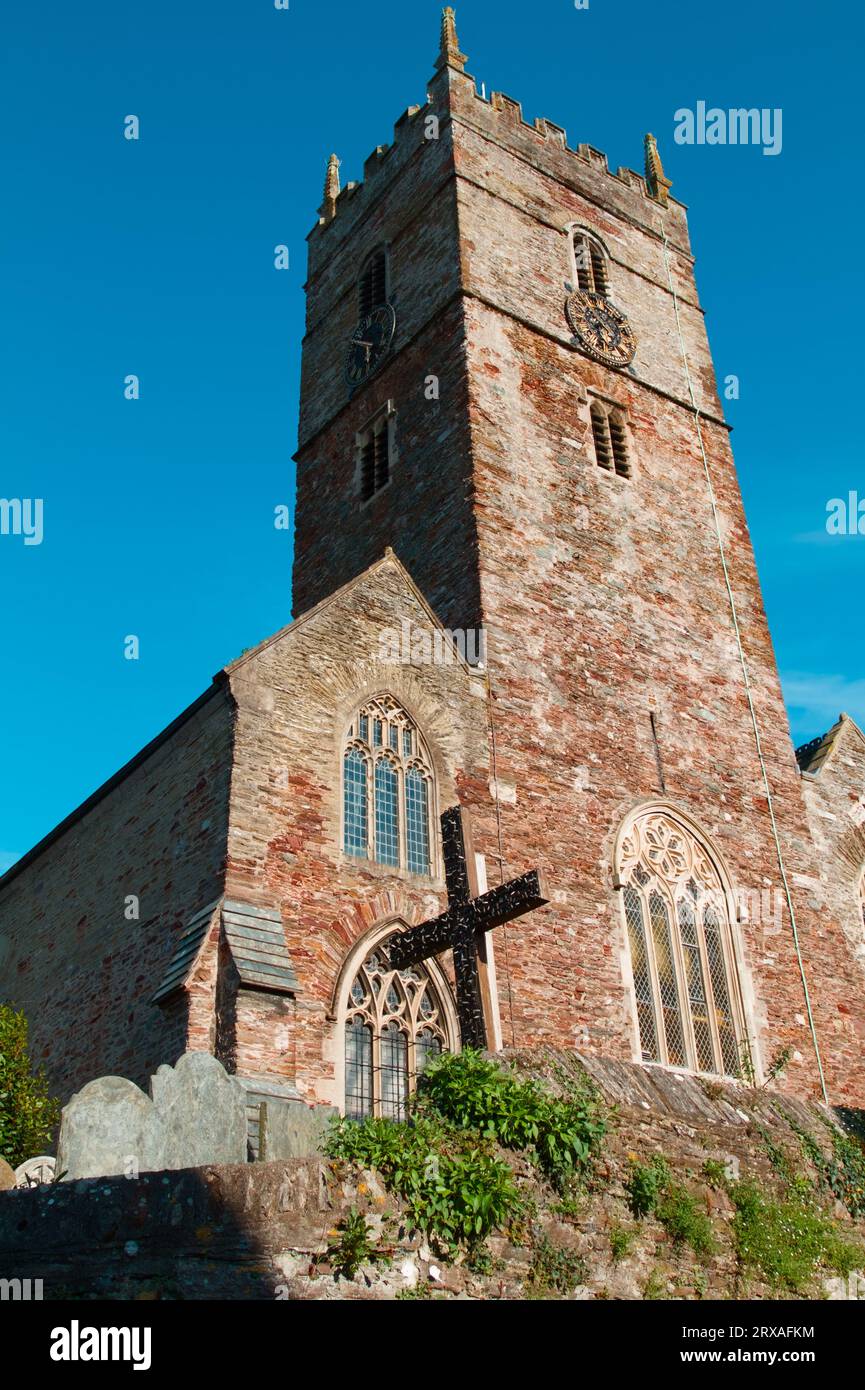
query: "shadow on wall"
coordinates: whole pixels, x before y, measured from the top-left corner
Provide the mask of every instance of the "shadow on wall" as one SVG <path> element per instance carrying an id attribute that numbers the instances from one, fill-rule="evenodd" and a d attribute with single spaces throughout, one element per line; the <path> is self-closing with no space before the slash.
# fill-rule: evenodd
<path id="1" fill-rule="evenodd" d="M 133 1179 L 117 1177 L 66 1182 L 0 1193 L 0 1279 L 41 1280 L 44 1300 L 155 1299 L 190 1300 L 263 1300 L 289 1297 L 287 1280 L 296 1273 L 307 1273 L 315 1253 L 325 1248 L 334 1216 L 321 1160 L 295 1158 L 284 1163 L 244 1164 L 147 1173 Z"/>

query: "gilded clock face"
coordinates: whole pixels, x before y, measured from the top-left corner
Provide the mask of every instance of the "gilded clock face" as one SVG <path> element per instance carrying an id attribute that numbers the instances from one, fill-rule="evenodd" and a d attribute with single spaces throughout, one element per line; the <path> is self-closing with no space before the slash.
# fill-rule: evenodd
<path id="1" fill-rule="evenodd" d="M 384 304 L 375 308 L 358 323 L 348 346 L 345 363 L 345 376 L 349 385 L 358 386 L 370 378 L 378 369 L 390 349 L 395 329 L 395 313 L 391 304 Z"/>
<path id="2" fill-rule="evenodd" d="M 569 324 L 584 350 L 601 362 L 612 367 L 625 367 L 632 361 L 636 350 L 636 339 L 625 315 L 602 296 L 591 292 L 578 291 L 571 294 L 566 303 L 566 314 Z"/>

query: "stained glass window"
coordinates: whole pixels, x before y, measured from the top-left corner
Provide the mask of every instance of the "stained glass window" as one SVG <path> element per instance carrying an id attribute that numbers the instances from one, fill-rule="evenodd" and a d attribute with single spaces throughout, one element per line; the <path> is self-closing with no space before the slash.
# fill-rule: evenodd
<path id="1" fill-rule="evenodd" d="M 343 845 L 346 853 L 425 876 L 434 874 L 434 786 L 431 763 L 420 734 L 404 710 L 390 697 L 381 696 L 371 701 L 356 715 L 349 728 L 344 759 L 344 818 Z"/>
<path id="2" fill-rule="evenodd" d="M 385 944 L 369 952 L 349 988 L 345 1026 L 345 1104 L 347 1117 L 359 1120 L 371 1115 L 400 1120 L 405 1118 L 407 1099 L 415 1087 L 417 1078 L 432 1057 L 452 1046 L 448 1020 L 437 989 L 427 969 L 421 964 L 399 972 L 390 970 Z"/>
<path id="3" fill-rule="evenodd" d="M 641 1054 L 644 1059 L 714 1074 L 740 1075 L 745 1043 L 740 998 L 736 985 L 727 898 L 717 868 L 695 835 L 666 811 L 650 811 L 637 818 L 622 841 L 618 869 L 623 888 L 623 903 L 631 960 Z"/>

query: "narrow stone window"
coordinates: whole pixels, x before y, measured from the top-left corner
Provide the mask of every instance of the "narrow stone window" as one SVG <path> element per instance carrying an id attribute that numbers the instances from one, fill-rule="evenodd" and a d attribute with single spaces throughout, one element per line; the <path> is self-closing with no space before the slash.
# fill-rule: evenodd
<path id="1" fill-rule="evenodd" d="M 628 460 L 626 429 L 621 415 L 615 411 L 610 411 L 608 418 L 613 461 L 615 471 L 619 476 L 630 477 L 630 468 Z"/>
<path id="2" fill-rule="evenodd" d="M 375 309 L 387 301 L 387 256 L 384 248 L 377 248 L 366 261 L 358 279 L 358 317 L 361 321 Z"/>
<path id="3" fill-rule="evenodd" d="M 577 228 L 572 234 L 572 245 L 578 290 L 607 297 L 608 291 L 607 260 L 602 246 L 589 234 Z"/>
<path id="4" fill-rule="evenodd" d="M 628 453 L 627 434 L 625 422 L 621 412 L 596 400 L 592 403 L 590 413 L 592 434 L 596 461 L 599 466 L 622 477 L 630 477 L 631 471 Z"/>
<path id="5" fill-rule="evenodd" d="M 344 1022 L 345 1050 L 345 1116 L 358 1121 L 372 1115 L 402 1121 L 406 1116 L 406 1103 L 417 1084 L 417 1079 L 432 1058 L 453 1046 L 447 1014 L 431 974 L 422 964 L 399 972 L 389 967 L 386 940 L 368 953 L 351 983 Z"/>
<path id="6" fill-rule="evenodd" d="M 395 426 L 395 410 L 389 401 L 387 406 L 373 417 L 365 428 L 356 435 L 357 472 L 361 500 L 365 502 L 369 500 L 389 483 L 391 478 L 391 464 Z"/>
<path id="7" fill-rule="evenodd" d="M 343 757 L 343 847 L 346 854 L 425 876 L 433 874 L 434 787 L 431 762 L 420 734 L 404 710 L 388 696 L 379 696 L 361 709 L 350 724 Z"/>
<path id="8" fill-rule="evenodd" d="M 623 906 L 630 953 L 641 1055 L 644 1061 L 664 1063 L 710 1074 L 736 1076 L 741 1075 L 745 1037 L 727 901 L 719 871 L 696 836 L 666 811 L 655 810 L 638 815 L 620 844 L 618 872 L 623 886 Z"/>
<path id="9" fill-rule="evenodd" d="M 613 468 L 612 448 L 610 442 L 606 410 L 598 404 L 594 403 L 591 408 L 591 424 L 594 443 L 595 455 L 597 465 L 608 470 Z"/>

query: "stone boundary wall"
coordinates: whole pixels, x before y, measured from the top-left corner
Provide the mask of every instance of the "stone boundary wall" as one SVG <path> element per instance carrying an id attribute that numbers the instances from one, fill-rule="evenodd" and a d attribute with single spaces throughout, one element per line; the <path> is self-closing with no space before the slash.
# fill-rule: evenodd
<path id="1" fill-rule="evenodd" d="M 399 1205 L 373 1173 L 351 1173 L 322 1159 L 301 1158 L 284 1161 L 203 1167 L 138 1177 L 84 1180 L 0 1194 L 0 1279 L 42 1279 L 44 1299 L 391 1299 L 427 1283 L 433 1297 L 524 1299 L 533 1250 L 496 1235 L 489 1242 L 493 1268 L 482 1276 L 457 1263 L 448 1266 L 401 1218 Z M 772 1182 L 773 1172 L 761 1129 L 793 1153 L 796 1139 L 784 1116 L 826 1141 L 833 1114 L 787 1097 L 627 1063 L 586 1058 L 549 1048 L 510 1055 L 522 1073 L 534 1074 L 565 1093 L 587 1071 L 610 1104 L 610 1126 L 595 1185 L 576 1210 L 565 1215 L 523 1156 L 512 1156 L 514 1167 L 537 1204 L 535 1233 L 585 1260 L 585 1281 L 569 1298 L 642 1298 L 650 1279 L 665 1289 L 659 1296 L 682 1298 L 777 1297 L 753 1278 L 743 1287 L 729 1241 L 703 1264 L 672 1246 L 657 1222 L 640 1222 L 635 1249 L 625 1259 L 613 1260 L 610 1238 L 613 1228 L 629 1221 L 623 1186 L 631 1160 L 663 1153 L 677 1177 L 703 1194 L 715 1229 L 722 1233 L 731 1208 L 723 1192 L 708 1190 L 698 1177 L 707 1158 L 732 1163 L 733 1169 Z M 338 1223 L 355 1206 L 365 1213 L 384 1259 L 363 1267 L 353 1280 L 338 1279 L 315 1258 L 324 1254 Z M 851 1237 L 864 1238 L 863 1226 L 848 1222 Z"/>

